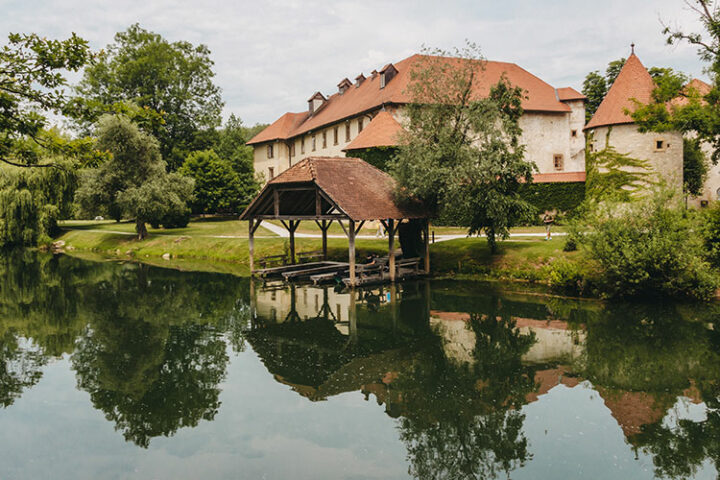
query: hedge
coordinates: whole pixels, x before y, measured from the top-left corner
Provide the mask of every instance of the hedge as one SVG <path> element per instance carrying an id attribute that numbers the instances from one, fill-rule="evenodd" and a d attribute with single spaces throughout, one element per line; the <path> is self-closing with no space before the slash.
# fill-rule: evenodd
<path id="1" fill-rule="evenodd" d="M 523 198 L 539 210 L 537 211 L 541 214 L 547 210 L 556 210 L 563 213 L 567 216 L 572 214 L 583 201 L 585 194 L 585 182 L 564 182 L 562 183 L 537 183 L 525 184 L 521 186 L 520 193 Z"/>

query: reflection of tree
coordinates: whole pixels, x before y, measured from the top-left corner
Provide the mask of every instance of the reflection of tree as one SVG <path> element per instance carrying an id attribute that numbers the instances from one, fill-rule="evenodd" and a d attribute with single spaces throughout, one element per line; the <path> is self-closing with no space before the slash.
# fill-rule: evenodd
<path id="1" fill-rule="evenodd" d="M 446 359 L 437 345 L 430 354 L 419 357 L 410 370 L 401 374 L 392 387 L 402 392 L 403 413 L 400 422 L 401 439 L 406 443 L 411 464 L 410 471 L 417 479 L 454 479 L 497 478 L 501 472 L 508 473 L 524 463 L 530 456 L 522 429 L 524 418 L 519 409 L 526 401 L 526 396 L 535 390 L 534 377 L 528 367 L 522 365 L 521 358 L 534 342 L 533 336 L 519 333 L 510 317 L 500 318 L 493 315 L 471 315 L 468 326 L 476 335 L 476 346 L 473 354 L 475 362 L 471 365 L 459 365 Z"/>
<path id="2" fill-rule="evenodd" d="M 47 362 L 45 356 L 25 340 L 19 341 L 17 337 L 10 333 L 6 333 L 0 340 L 0 406 L 9 407 L 22 393 L 24 389 L 31 387 L 39 381 L 42 375 L 41 367 Z M 20 342 L 26 344 L 21 347 Z"/>
<path id="3" fill-rule="evenodd" d="M 597 320 L 588 326 L 587 351 L 582 370 L 603 396 L 632 444 L 643 451 L 652 455 L 657 475 L 672 478 L 691 478 L 707 458 L 720 468 L 720 353 L 715 323 L 720 319 L 717 307 L 711 309 L 662 304 L 619 304 L 608 306 Z M 669 410 L 681 396 L 689 397 L 696 402 L 704 401 L 708 408 L 706 421 L 681 420 L 662 422 Z M 617 397 L 624 397 L 626 404 L 613 410 L 613 406 L 619 407 Z M 643 398 L 642 404 L 633 405 L 632 398 Z"/>
<path id="4" fill-rule="evenodd" d="M 219 409 L 219 384 L 224 377 L 228 359 L 221 329 L 245 318 L 244 308 L 238 309 L 239 280 L 215 275 L 181 275 L 171 271 L 135 266 L 117 273 L 110 281 L 97 284 L 86 292 L 85 305 L 89 319 L 88 333 L 78 344 L 72 360 L 77 373 L 79 387 L 89 392 L 94 405 L 105 413 L 127 439 L 145 448 L 153 437 L 161 435 L 171 436 L 180 428 L 197 425 L 200 420 L 212 420 Z"/>

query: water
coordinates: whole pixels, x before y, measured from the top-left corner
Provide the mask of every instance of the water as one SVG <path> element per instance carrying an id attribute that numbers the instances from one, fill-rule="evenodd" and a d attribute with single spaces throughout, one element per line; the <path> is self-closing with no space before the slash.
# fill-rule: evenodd
<path id="1" fill-rule="evenodd" d="M 718 306 L 612 304 L 503 293 L 483 284 L 452 282 L 413 283 L 347 294 L 319 288 L 261 288 L 245 279 L 227 275 L 183 272 L 134 264 L 103 263 L 25 252 L 0 258 L 0 479 L 171 479 L 260 478 L 277 479 L 656 478 L 717 478 L 720 455 L 720 346 Z"/>

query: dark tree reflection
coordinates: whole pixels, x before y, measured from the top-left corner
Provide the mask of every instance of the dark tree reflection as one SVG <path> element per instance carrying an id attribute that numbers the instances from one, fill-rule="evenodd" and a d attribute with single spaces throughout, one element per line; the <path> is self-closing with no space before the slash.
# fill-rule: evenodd
<path id="1" fill-rule="evenodd" d="M 411 474 L 418 479 L 479 479 L 496 478 L 524 464 L 530 457 L 527 440 L 522 431 L 524 417 L 519 408 L 526 403 L 526 397 L 535 390 L 534 376 L 531 368 L 523 365 L 521 359 L 535 341 L 533 335 L 519 333 L 510 317 L 497 317 L 494 312 L 486 315 L 472 314 L 467 326 L 474 334 L 476 339 L 472 363 L 460 364 L 445 357 L 439 345 L 428 355 L 419 356 L 408 372 L 402 373 L 392 387 L 402 392 L 403 410 L 400 422 L 400 434 L 407 447 Z"/>

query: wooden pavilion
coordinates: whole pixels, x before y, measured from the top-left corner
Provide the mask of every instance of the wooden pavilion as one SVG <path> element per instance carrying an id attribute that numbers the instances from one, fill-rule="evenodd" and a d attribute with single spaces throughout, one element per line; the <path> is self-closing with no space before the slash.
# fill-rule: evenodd
<path id="1" fill-rule="evenodd" d="M 290 265 L 296 266 L 295 233 L 301 221 L 315 221 L 322 232 L 322 259 L 327 261 L 327 232 L 333 221 L 339 222 L 348 239 L 349 253 L 347 268 L 350 286 L 357 285 L 355 251 L 355 239 L 366 221 L 381 221 L 388 236 L 388 261 L 389 281 L 394 282 L 396 278 L 395 236 L 403 222 L 422 221 L 423 263 L 423 273 L 429 273 L 429 237 L 427 215 L 419 209 L 399 205 L 394 199 L 395 182 L 389 175 L 358 158 L 332 157 L 311 157 L 303 160 L 269 181 L 239 218 L 249 222 L 250 271 L 255 275 L 254 234 L 263 220 L 279 220 L 289 233 L 290 251 Z"/>

